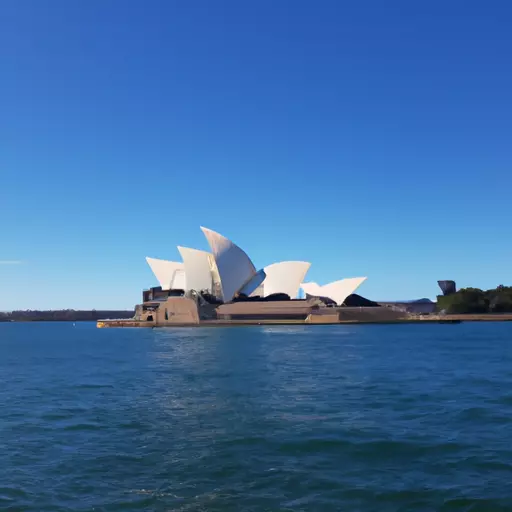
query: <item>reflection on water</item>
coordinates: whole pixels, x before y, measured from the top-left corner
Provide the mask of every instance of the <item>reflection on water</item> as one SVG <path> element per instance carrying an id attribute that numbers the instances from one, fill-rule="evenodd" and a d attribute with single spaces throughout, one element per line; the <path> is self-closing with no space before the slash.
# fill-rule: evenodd
<path id="1" fill-rule="evenodd" d="M 303 325 L 267 325 L 259 328 L 262 333 L 269 335 L 307 335 L 308 327 Z"/>

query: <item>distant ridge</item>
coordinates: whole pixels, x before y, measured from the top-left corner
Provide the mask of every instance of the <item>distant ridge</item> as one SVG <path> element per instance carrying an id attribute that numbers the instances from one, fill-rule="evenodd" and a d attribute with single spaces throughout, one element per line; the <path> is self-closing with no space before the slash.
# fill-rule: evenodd
<path id="1" fill-rule="evenodd" d="M 420 299 L 416 299 L 410 300 L 412 299 L 404 300 L 391 300 L 379 301 L 379 303 L 387 303 L 392 304 L 390 303 L 409 304 L 417 304 L 415 303 L 432 304 L 436 302 L 428 298 L 422 298 Z"/>
<path id="2" fill-rule="evenodd" d="M 70 309 L 66 310 L 20 310 L 8 312 L 0 312 L 0 322 L 22 322 L 45 321 L 96 321 L 103 318 L 122 319 L 132 318 L 134 315 L 134 310 L 75 310 Z"/>

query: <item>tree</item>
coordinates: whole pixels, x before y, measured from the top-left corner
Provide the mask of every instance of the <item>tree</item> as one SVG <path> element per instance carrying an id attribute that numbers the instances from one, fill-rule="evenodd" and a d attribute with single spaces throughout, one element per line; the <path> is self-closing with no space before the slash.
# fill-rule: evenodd
<path id="1" fill-rule="evenodd" d="M 512 312 L 512 287 L 500 285 L 497 288 L 484 291 L 474 288 L 468 288 L 462 289 L 451 295 L 438 297 L 437 309 L 450 314 L 489 313 L 505 313 Z"/>
<path id="2" fill-rule="evenodd" d="M 460 290 L 453 294 L 446 296 L 438 296 L 438 309 L 444 311 L 449 314 L 487 313 L 489 309 L 489 301 L 485 291 L 475 288 L 466 288 Z"/>
<path id="3" fill-rule="evenodd" d="M 489 290 L 489 311 L 493 313 L 503 313 L 512 312 L 512 287 L 506 287 L 502 285 L 499 285 L 496 290 Z"/>

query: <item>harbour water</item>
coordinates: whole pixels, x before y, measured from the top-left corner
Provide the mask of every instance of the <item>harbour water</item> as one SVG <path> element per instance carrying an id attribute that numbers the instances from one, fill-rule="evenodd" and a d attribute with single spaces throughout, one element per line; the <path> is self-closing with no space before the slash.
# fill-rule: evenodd
<path id="1" fill-rule="evenodd" d="M 512 323 L 441 325 L 367 325 L 153 329 L 96 329 L 95 323 L 0 323 L 0 510 L 25 511 L 335 511 L 512 511 Z"/>

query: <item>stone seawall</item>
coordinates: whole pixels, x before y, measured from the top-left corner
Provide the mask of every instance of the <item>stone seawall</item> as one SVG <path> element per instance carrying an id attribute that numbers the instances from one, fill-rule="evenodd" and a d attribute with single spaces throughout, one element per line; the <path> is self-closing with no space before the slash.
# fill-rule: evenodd
<path id="1" fill-rule="evenodd" d="M 270 319 L 262 320 L 205 320 L 195 324 L 177 323 L 166 326 L 169 327 L 217 327 L 263 325 L 314 325 L 359 324 L 380 324 L 393 323 L 397 324 L 426 323 L 447 323 L 512 321 L 512 314 L 453 315 L 442 315 L 412 316 L 395 318 L 367 315 L 357 318 L 344 315 L 328 314 L 330 315 L 309 315 L 306 320 L 274 320 Z M 97 322 L 97 328 L 144 328 L 167 327 L 153 322 L 120 319 L 118 320 L 101 320 Z"/>

